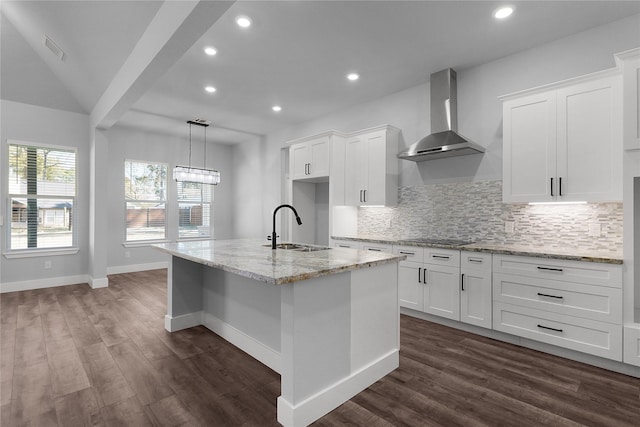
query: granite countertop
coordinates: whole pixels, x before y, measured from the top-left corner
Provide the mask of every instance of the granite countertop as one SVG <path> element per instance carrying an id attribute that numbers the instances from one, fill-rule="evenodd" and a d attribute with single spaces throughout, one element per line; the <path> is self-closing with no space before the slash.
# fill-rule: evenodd
<path id="1" fill-rule="evenodd" d="M 508 255 L 537 257 L 551 259 L 596 262 L 614 264 L 623 264 L 623 252 L 598 251 L 579 249 L 571 247 L 553 246 L 543 246 L 489 243 L 484 243 L 480 242 L 464 245 L 456 245 L 436 243 L 435 244 L 398 239 L 393 239 L 376 236 L 364 236 L 352 237 L 332 236 L 332 239 L 408 246 L 425 247 L 431 247 L 478 252 L 483 252 Z"/>
<path id="2" fill-rule="evenodd" d="M 372 266 L 400 261 L 406 258 L 402 255 L 338 248 L 308 252 L 282 249 L 272 250 L 269 242 L 258 239 L 236 239 L 232 240 L 212 240 L 157 244 L 153 247 L 175 256 L 233 273 L 269 284 L 280 285 Z"/>

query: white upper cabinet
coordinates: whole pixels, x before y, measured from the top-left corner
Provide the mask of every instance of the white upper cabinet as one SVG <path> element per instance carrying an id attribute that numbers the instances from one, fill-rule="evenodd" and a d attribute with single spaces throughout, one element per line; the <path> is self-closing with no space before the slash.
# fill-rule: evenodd
<path id="1" fill-rule="evenodd" d="M 585 201 L 590 202 L 622 201 L 622 121 L 621 78 L 618 72 L 607 71 L 555 85 L 503 97 L 503 202 Z"/>
<path id="2" fill-rule="evenodd" d="M 290 179 L 295 180 L 306 179 L 310 179 L 329 176 L 329 146 L 330 136 L 322 136 L 311 140 L 297 143 L 290 146 Z"/>
<path id="3" fill-rule="evenodd" d="M 380 205 L 397 205 L 398 175 L 398 161 L 396 157 L 398 142 L 398 130 L 390 126 L 384 126 L 351 135 L 345 139 L 345 173 L 344 177 L 345 191 L 345 204 L 355 206 Z"/>
<path id="4" fill-rule="evenodd" d="M 616 55 L 617 59 L 622 66 L 623 72 L 623 94 L 624 148 L 627 150 L 640 150 L 640 48 L 636 48 Z"/>

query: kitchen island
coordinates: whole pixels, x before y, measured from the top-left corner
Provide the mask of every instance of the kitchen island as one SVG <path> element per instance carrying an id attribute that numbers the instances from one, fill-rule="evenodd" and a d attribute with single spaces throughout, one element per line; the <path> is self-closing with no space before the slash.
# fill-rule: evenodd
<path id="1" fill-rule="evenodd" d="M 171 255 L 168 279 L 168 302 L 165 328 L 170 332 L 199 325 L 203 325 L 281 374 L 281 394 L 277 402 L 277 420 L 285 426 L 305 426 L 332 410 L 399 366 L 399 319 L 397 267 L 403 256 L 337 248 L 272 249 L 261 240 L 240 240 L 179 242 L 154 246 Z"/>

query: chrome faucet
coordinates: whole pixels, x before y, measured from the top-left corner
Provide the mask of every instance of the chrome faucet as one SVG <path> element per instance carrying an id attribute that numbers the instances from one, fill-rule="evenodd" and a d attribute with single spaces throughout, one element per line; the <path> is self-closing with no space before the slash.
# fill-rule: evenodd
<path id="1" fill-rule="evenodd" d="M 275 209 L 273 215 L 273 221 L 272 244 L 272 250 L 276 250 L 276 241 L 277 237 L 276 232 L 276 214 L 278 210 L 284 207 L 290 208 L 293 211 L 297 222 L 299 226 L 303 223 L 297 213 L 296 209 L 292 206 L 288 204 L 282 204 Z"/>

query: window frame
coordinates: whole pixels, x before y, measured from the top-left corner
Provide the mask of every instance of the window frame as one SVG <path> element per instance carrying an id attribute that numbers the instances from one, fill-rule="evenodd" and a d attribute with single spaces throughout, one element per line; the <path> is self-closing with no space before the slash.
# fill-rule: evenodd
<path id="1" fill-rule="evenodd" d="M 174 181 L 176 185 L 176 197 L 177 219 L 176 223 L 177 227 L 177 234 L 176 241 L 210 240 L 214 238 L 214 198 L 214 185 L 201 183 L 200 186 L 209 185 L 210 187 L 210 202 L 204 202 L 202 196 L 199 203 L 201 205 L 209 204 L 209 234 L 206 236 L 189 236 L 181 237 L 180 232 L 180 204 L 183 203 L 195 204 L 196 202 L 181 200 L 179 198 L 178 182 Z M 201 186 L 201 193 L 204 191 Z"/>
<path id="2" fill-rule="evenodd" d="M 7 220 L 7 226 L 5 232 L 5 242 L 3 255 L 8 259 L 47 256 L 70 255 L 77 254 L 79 251 L 78 243 L 79 239 L 78 220 L 78 176 L 79 172 L 78 157 L 78 147 L 43 143 L 13 139 L 7 139 L 3 147 L 5 160 L 2 165 L 7 171 L 3 179 L 6 179 L 5 186 L 6 202 L 5 213 Z M 37 148 L 35 149 L 55 150 L 74 153 L 74 182 L 73 186 L 74 192 L 74 196 L 50 195 L 31 195 L 32 197 L 28 193 L 9 193 L 9 183 L 10 179 L 9 172 L 9 164 L 10 160 L 9 149 L 11 145 Z M 72 233 L 70 246 L 65 246 L 46 248 L 28 248 L 12 249 L 12 228 L 11 223 L 13 218 L 12 203 L 13 198 L 57 199 L 72 200 L 73 206 L 73 210 L 71 216 L 71 229 Z"/>
<path id="3" fill-rule="evenodd" d="M 123 165 L 123 171 L 126 171 L 127 163 L 136 163 L 148 165 L 165 166 L 165 194 L 163 202 L 164 204 L 164 213 L 165 217 L 164 224 L 164 237 L 157 239 L 131 240 L 127 240 L 127 204 L 131 202 L 146 203 L 158 203 L 160 200 L 134 199 L 130 199 L 126 197 L 126 188 L 125 175 L 123 174 L 122 187 L 124 191 L 124 195 L 123 199 L 124 203 L 123 210 L 124 215 L 123 244 L 124 247 L 134 247 L 149 246 L 153 244 L 170 242 L 168 237 L 169 231 L 169 211 L 168 207 L 169 195 L 169 187 L 168 182 L 169 166 L 167 163 L 163 162 L 125 158 Z"/>

